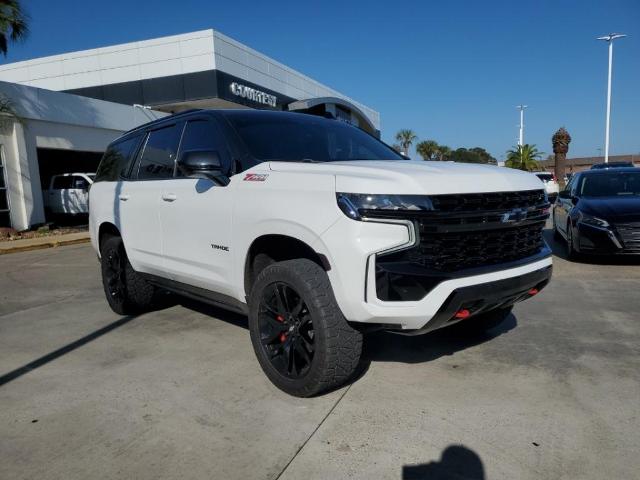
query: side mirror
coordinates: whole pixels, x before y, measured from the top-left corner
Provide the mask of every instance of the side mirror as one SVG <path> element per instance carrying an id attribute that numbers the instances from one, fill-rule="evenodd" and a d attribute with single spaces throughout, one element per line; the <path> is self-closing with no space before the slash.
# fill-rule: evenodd
<path id="1" fill-rule="evenodd" d="M 564 199 L 570 199 L 571 197 L 570 191 L 564 190 L 563 190 L 559 192 L 558 197 Z"/>
<path id="2" fill-rule="evenodd" d="M 219 155 L 217 151 L 192 150 L 183 152 L 177 164 L 178 168 L 185 176 L 215 178 L 222 176 L 222 163 Z"/>

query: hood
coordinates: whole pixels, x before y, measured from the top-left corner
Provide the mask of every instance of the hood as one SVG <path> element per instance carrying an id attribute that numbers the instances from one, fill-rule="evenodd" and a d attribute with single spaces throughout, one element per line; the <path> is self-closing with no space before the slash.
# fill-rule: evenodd
<path id="1" fill-rule="evenodd" d="M 618 221 L 640 221 L 640 196 L 613 196 L 611 197 L 581 197 L 578 202 L 577 206 L 581 212 L 607 220 Z"/>
<path id="2" fill-rule="evenodd" d="M 337 192 L 383 194 L 429 194 L 476 193 L 544 189 L 542 182 L 533 174 L 513 169 L 488 165 L 447 162 L 413 161 L 406 160 L 368 161 L 341 161 L 320 163 L 270 162 L 270 169 L 274 171 L 311 174 L 315 172 L 335 175 Z"/>

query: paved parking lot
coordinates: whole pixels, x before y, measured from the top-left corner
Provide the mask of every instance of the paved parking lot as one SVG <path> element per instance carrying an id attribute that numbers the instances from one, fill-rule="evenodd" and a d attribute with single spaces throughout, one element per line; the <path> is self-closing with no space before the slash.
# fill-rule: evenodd
<path id="1" fill-rule="evenodd" d="M 189 302 L 133 318 L 114 315 L 104 302 L 96 259 L 88 245 L 0 256 L 0 478 L 5 479 L 133 479 L 305 479 L 346 478 L 629 479 L 640 477 L 640 265 L 576 264 L 556 257 L 553 283 L 536 299 L 519 305 L 505 325 L 485 338 L 469 341 L 444 330 L 418 338 L 379 333 L 368 336 L 361 376 L 349 386 L 315 399 L 296 399 L 279 392 L 262 374 L 251 348 L 245 317 Z"/>

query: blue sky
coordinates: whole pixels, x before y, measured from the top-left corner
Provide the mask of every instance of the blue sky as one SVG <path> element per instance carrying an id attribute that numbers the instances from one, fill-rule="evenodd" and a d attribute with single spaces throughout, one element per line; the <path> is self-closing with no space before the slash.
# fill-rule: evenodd
<path id="1" fill-rule="evenodd" d="M 331 1 L 252 2 L 172 1 L 128 1 L 94 2 L 23 0 L 31 19 L 31 35 L 25 43 L 11 46 L 7 62 L 209 28 L 214 28 L 382 112 L 382 138 L 391 143 L 398 128 L 412 128 L 421 139 L 433 139 L 453 148 L 483 146 L 499 159 L 517 140 L 518 113 L 514 105 L 527 103 L 525 141 L 536 144 L 544 153 L 551 153 L 550 137 L 557 128 L 564 125 L 573 137 L 569 156 L 597 155 L 604 142 L 607 48 L 594 38 L 616 30 L 630 36 L 615 43 L 614 64 L 611 154 L 640 153 L 640 0 L 511 1 Z"/>

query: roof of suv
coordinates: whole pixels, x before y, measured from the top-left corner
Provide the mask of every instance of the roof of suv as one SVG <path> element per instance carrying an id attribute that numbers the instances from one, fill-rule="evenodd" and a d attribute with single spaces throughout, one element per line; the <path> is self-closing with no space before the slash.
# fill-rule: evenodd
<path id="1" fill-rule="evenodd" d="M 581 175 L 604 175 L 608 174 L 629 173 L 635 173 L 640 172 L 640 169 L 636 167 L 616 167 L 614 168 L 602 168 L 590 170 L 585 170 L 577 173 Z"/>
<path id="2" fill-rule="evenodd" d="M 330 119 L 317 115 L 307 114 L 300 112 L 293 112 L 274 110 L 237 109 L 236 109 L 193 109 L 166 116 L 141 125 L 124 133 L 115 140 L 120 140 L 130 135 L 156 125 L 160 125 L 185 117 L 198 114 L 221 114 L 227 116 L 247 116 L 266 117 L 275 115 L 280 116 L 298 117 L 302 115 L 312 116 L 317 119 L 321 119 L 331 121 Z"/>

